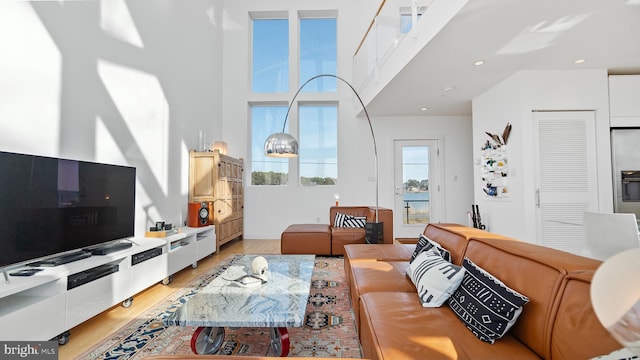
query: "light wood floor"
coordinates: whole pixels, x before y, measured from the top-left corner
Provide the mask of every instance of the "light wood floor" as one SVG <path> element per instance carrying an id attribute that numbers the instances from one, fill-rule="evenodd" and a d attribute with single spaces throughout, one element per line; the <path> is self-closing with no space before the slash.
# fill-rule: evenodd
<path id="1" fill-rule="evenodd" d="M 179 289 L 191 280 L 219 263 L 231 255 L 238 254 L 280 254 L 280 240 L 245 240 L 235 240 L 222 246 L 220 252 L 205 258 L 199 262 L 197 268 L 188 267 L 175 274 L 172 282 L 168 285 L 157 284 L 136 295 L 131 306 L 127 308 L 118 305 L 71 329 L 68 343 L 59 347 L 59 360 L 73 359 L 135 318 L 139 316 L 159 301 Z"/>

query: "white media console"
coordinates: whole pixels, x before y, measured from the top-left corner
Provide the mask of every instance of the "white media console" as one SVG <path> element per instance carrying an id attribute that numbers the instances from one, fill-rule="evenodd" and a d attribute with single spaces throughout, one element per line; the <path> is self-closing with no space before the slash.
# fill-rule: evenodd
<path id="1" fill-rule="evenodd" d="M 179 233 L 163 238 L 131 238 L 132 246 L 106 255 L 96 255 L 61 265 L 41 267 L 42 271 L 30 276 L 8 276 L 8 283 L 3 277 L 0 283 L 0 323 L 8 325 L 0 328 L 0 341 L 44 341 L 56 338 L 61 344 L 66 343 L 69 335 L 68 330 L 119 303 L 126 307 L 130 306 L 134 295 L 158 282 L 168 284 L 173 274 L 188 266 L 196 267 L 198 261 L 216 251 L 216 238 L 214 226 L 208 226 L 197 228 L 182 228 Z M 9 274 L 20 269 L 7 270 Z"/>

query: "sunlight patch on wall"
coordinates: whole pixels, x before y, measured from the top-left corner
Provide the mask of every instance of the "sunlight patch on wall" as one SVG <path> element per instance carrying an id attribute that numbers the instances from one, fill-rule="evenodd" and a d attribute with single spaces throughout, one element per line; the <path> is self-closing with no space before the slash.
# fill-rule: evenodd
<path id="1" fill-rule="evenodd" d="M 205 12 L 210 23 L 215 27 L 217 27 L 215 8 L 212 6 L 205 11 Z"/>
<path id="2" fill-rule="evenodd" d="M 141 177 L 137 176 L 136 183 L 136 195 L 135 236 L 140 238 L 143 237 L 146 230 L 155 225 L 156 220 L 157 221 L 169 220 L 167 219 L 163 219 L 156 205 L 158 202 L 154 197 L 149 195 L 144 186 L 143 182 L 139 181 Z"/>
<path id="3" fill-rule="evenodd" d="M 117 119 L 104 119 L 107 128 L 112 128 L 107 122 L 112 121 L 124 121 L 128 134 L 114 134 L 114 138 L 119 139 L 119 145 L 125 156 L 137 163 L 146 163 L 166 197 L 168 190 L 168 131 L 169 119 L 168 104 L 164 93 L 156 76 L 99 59 L 98 66 L 98 73 L 117 108 L 121 117 Z M 122 142 L 129 138 L 133 138 L 134 142 L 127 144 Z"/>
<path id="4" fill-rule="evenodd" d="M 101 0 L 100 3 L 101 17 L 100 26 L 107 34 L 140 48 L 144 48 L 144 45 L 137 29 L 125 0 Z"/>
<path id="5" fill-rule="evenodd" d="M 61 78 L 61 55 L 53 40 L 28 2 L 0 2 L 0 55 L 0 116 L 0 149 L 18 152 L 57 155 L 59 150 L 60 100 Z"/>
<path id="6" fill-rule="evenodd" d="M 581 14 L 579 15 L 562 17 L 554 21 L 543 21 L 525 28 L 520 34 L 506 44 L 503 48 L 498 51 L 498 54 L 519 54 L 531 52 L 552 46 L 555 39 L 563 33 L 573 28 L 588 18 L 589 14 Z"/>
<path id="7" fill-rule="evenodd" d="M 96 116 L 95 137 L 95 161 L 104 163 L 131 166 L 120 149 L 116 141 L 107 128 L 103 120 L 100 116 Z"/>

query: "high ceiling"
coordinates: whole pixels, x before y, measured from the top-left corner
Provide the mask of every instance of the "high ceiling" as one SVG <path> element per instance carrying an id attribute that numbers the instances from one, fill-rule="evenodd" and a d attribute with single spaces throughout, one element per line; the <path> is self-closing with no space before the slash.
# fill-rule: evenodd
<path id="1" fill-rule="evenodd" d="M 640 0 L 470 0 L 465 6 L 404 68 L 366 107 L 371 115 L 471 115 L 471 100 L 520 70 L 587 69 L 607 69 L 610 74 L 640 74 Z M 474 61 L 483 60 L 485 65 L 474 66 Z M 581 65 L 573 62 L 579 59 L 586 59 Z"/>

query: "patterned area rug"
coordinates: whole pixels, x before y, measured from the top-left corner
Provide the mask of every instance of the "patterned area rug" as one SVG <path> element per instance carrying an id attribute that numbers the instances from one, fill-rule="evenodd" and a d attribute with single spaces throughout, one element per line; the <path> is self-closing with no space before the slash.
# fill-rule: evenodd
<path id="1" fill-rule="evenodd" d="M 291 344 L 289 357 L 328 357 L 361 358 L 361 351 L 355 327 L 355 322 L 349 299 L 349 290 L 345 280 L 342 258 L 316 257 L 313 271 L 311 288 L 305 316 L 305 326 L 297 328 L 288 328 Z M 141 316 L 115 332 L 108 338 L 81 355 L 76 359 L 138 359 L 157 354 L 192 354 L 190 343 L 195 327 L 167 326 L 162 325 L 162 319 L 178 308 L 186 301 L 241 257 L 233 256 L 228 261 L 194 280 L 187 286 L 161 301 Z M 227 355 L 241 355 L 274 356 L 270 346 L 269 328 L 226 328 L 224 343 L 216 354 Z"/>

